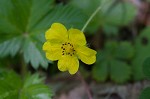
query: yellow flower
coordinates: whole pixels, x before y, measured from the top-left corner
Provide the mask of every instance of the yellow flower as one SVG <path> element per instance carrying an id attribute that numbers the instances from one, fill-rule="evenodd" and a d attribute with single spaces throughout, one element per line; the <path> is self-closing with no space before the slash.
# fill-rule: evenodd
<path id="1" fill-rule="evenodd" d="M 87 64 L 93 64 L 96 60 L 96 51 L 91 49 L 86 46 L 86 40 L 84 34 L 84 33 L 77 29 L 74 29 L 72 28 L 67 31 L 67 30 L 64 25 L 63 25 L 59 23 L 53 23 L 51 27 L 46 32 L 45 37 L 47 41 L 45 42 L 43 46 L 43 50 L 46 52 L 46 56 L 48 60 L 54 61 L 58 60 L 58 69 L 61 71 L 66 71 L 68 70 L 70 74 L 75 74 L 78 70 L 79 66 L 79 62 L 78 59 L 79 59 L 83 62 Z"/>

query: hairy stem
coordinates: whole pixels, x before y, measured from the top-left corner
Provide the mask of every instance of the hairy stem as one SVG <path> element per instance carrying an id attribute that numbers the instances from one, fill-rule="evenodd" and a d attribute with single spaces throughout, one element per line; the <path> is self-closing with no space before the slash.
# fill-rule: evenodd
<path id="1" fill-rule="evenodd" d="M 97 8 L 91 15 L 84 25 L 81 31 L 84 32 L 85 29 L 94 17 L 101 9 L 103 5 L 104 4 L 100 4 Z M 106 0 L 106 1 L 107 1 L 108 0 Z"/>

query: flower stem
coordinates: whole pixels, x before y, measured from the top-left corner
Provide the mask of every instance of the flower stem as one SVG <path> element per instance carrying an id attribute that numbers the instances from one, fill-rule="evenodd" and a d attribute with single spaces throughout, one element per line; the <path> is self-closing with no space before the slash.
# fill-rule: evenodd
<path id="1" fill-rule="evenodd" d="M 77 75 L 81 81 L 84 86 L 87 93 L 89 99 L 93 99 L 89 88 L 87 84 L 82 76 L 78 70 Z"/>
<path id="2" fill-rule="evenodd" d="M 81 31 L 84 32 L 85 28 L 87 27 L 90 22 L 94 17 L 101 9 L 103 5 L 101 3 L 97 8 L 92 14 L 86 22 L 83 27 Z M 107 1 L 108 0 L 106 0 L 106 1 Z"/>

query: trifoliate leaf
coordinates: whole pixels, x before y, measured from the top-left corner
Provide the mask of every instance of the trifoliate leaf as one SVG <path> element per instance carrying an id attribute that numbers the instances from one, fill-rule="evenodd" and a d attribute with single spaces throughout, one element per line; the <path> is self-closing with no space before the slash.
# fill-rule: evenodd
<path id="1" fill-rule="evenodd" d="M 139 99 L 150 99 L 150 93 L 149 95 L 150 91 L 150 87 L 146 88 L 145 88 L 140 95 Z"/>
<path id="2" fill-rule="evenodd" d="M 150 48 L 150 28 L 148 27 L 142 31 L 139 36 L 140 37 L 137 37 L 135 45 L 136 53 L 135 52 L 136 56 L 134 59 L 132 63 L 133 67 L 133 72 L 135 73 L 133 73 L 135 81 L 136 80 L 140 80 L 144 78 L 142 66 L 143 66 L 143 63 L 146 58 L 150 56 L 150 52 L 149 54 Z"/>
<path id="3" fill-rule="evenodd" d="M 143 71 L 145 76 L 149 79 L 150 79 L 150 57 L 148 57 L 143 63 Z"/>
<path id="4" fill-rule="evenodd" d="M 41 65 L 42 67 L 47 68 L 48 64 L 48 62 L 45 57 L 42 50 L 42 46 L 45 39 L 44 40 L 45 31 L 50 27 L 53 22 L 60 22 L 70 28 L 71 27 L 75 27 L 80 29 L 82 27 L 86 20 L 85 15 L 80 12 L 77 8 L 72 7 L 68 5 L 67 6 L 59 5 L 56 6 L 54 3 L 54 0 L 42 0 L 37 2 L 37 0 L 0 0 L 0 38 L 1 36 L 0 43 L 0 56 L 4 57 L 5 56 L 9 55 L 14 56 L 19 52 L 23 55 L 26 63 L 30 62 L 32 66 L 36 69 Z"/>
<path id="5" fill-rule="evenodd" d="M 93 77 L 95 80 L 100 81 L 106 81 L 110 76 L 110 79 L 117 83 L 123 83 L 130 79 L 131 73 L 131 69 L 130 65 L 127 64 L 126 60 L 122 60 L 122 58 L 125 59 L 129 57 L 132 51 L 130 53 L 130 48 L 126 48 L 125 47 L 125 52 L 120 52 L 122 51 L 124 51 L 124 44 L 125 46 L 126 47 L 126 43 L 127 45 L 130 43 L 124 42 L 118 43 L 114 41 L 109 41 L 105 43 L 105 45 L 104 50 L 98 51 L 97 56 L 97 60 L 94 66 L 92 71 Z M 126 56 L 121 56 L 122 55 L 124 55 Z M 122 54 L 120 55 L 119 54 L 119 53 Z M 126 55 L 124 54 L 128 54 Z"/>
<path id="6" fill-rule="evenodd" d="M 123 83 L 128 80 L 129 80 L 131 73 L 131 67 L 126 63 L 121 61 L 115 60 L 114 60 L 110 62 L 110 66 L 111 64 L 110 69 L 110 76 L 113 81 L 119 83 Z"/>

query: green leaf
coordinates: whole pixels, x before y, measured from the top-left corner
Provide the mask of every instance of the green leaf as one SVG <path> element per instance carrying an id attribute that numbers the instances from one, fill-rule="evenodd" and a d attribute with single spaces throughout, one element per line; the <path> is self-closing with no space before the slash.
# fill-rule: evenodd
<path id="1" fill-rule="evenodd" d="M 150 87 L 146 88 L 145 88 L 140 95 L 139 99 L 150 99 L 150 93 L 149 95 L 150 91 Z"/>
<path id="2" fill-rule="evenodd" d="M 106 36 L 110 37 L 113 36 L 117 36 L 119 31 L 119 30 L 116 26 L 104 25 L 103 28 L 103 30 L 106 35 Z"/>
<path id="3" fill-rule="evenodd" d="M 40 63 L 44 68 L 47 68 L 48 63 L 47 62 L 46 58 L 42 56 L 44 56 L 44 53 L 39 51 L 41 50 L 38 48 L 37 47 L 36 45 L 38 45 L 34 43 L 30 40 L 26 39 L 26 40 L 23 51 L 24 51 L 24 59 L 26 63 L 29 63 L 31 61 L 32 66 L 36 69 L 37 69 Z"/>
<path id="4" fill-rule="evenodd" d="M 107 57 L 110 58 L 114 58 L 115 54 L 116 54 L 116 50 L 118 46 L 118 43 L 115 41 L 107 41 L 104 46 L 105 48 L 104 49 L 107 53 L 108 54 Z"/>
<path id="5" fill-rule="evenodd" d="M 50 13 L 34 27 L 32 31 L 35 32 L 39 31 L 43 32 L 42 31 L 49 28 L 52 23 L 57 22 L 63 23 L 67 28 L 76 28 L 81 29 L 86 21 L 86 16 L 76 8 L 69 5 L 64 6 L 62 5 L 58 5 L 50 12 L 52 13 Z"/>
<path id="6" fill-rule="evenodd" d="M 54 0 L 44 0 L 40 1 L 34 0 L 0 0 L 0 37 L 3 39 L 0 39 L 0 56 L 3 57 L 8 55 L 15 56 L 19 51 L 22 55 L 23 54 L 25 62 L 27 63 L 31 63 L 32 67 L 36 69 L 41 65 L 42 67 L 47 68 L 48 64 L 48 62 L 42 50 L 42 46 L 45 40 L 44 35 L 45 35 L 45 31 L 50 27 L 52 23 L 56 22 L 60 22 L 67 26 L 68 28 L 72 27 L 81 29 L 86 20 L 86 16 L 80 11 L 76 8 L 68 5 L 66 6 L 60 5 L 56 5 L 54 4 Z"/>
<path id="7" fill-rule="evenodd" d="M 12 71 L 9 72 L 4 70 L 1 70 L 0 73 L 0 99 L 13 99 L 11 98 L 16 99 L 17 99 L 19 94 L 18 93 L 19 88 L 22 86 L 22 82 L 20 77 L 15 73 Z"/>
<path id="8" fill-rule="evenodd" d="M 150 35 L 149 31 L 150 33 L 150 28 L 149 27 L 145 28 L 140 34 L 139 37 L 137 37 L 135 44 L 136 54 L 135 52 L 136 56 L 134 59 L 132 63 L 133 67 L 133 71 L 135 73 L 133 73 L 135 81 L 136 80 L 140 80 L 144 78 L 143 71 L 142 72 L 143 68 L 142 70 L 143 63 L 146 58 L 150 56 L 150 52 L 149 54 L 150 48 Z"/>
<path id="9" fill-rule="evenodd" d="M 21 99 L 52 99 L 50 97 L 52 96 L 51 92 L 50 92 L 48 87 L 46 85 L 40 84 L 36 84 L 32 85 L 22 89 L 22 92 L 20 96 Z"/>
<path id="10" fill-rule="evenodd" d="M 35 74 L 31 76 L 29 74 L 26 78 L 22 89 L 22 92 L 20 96 L 21 99 L 51 99 L 50 97 L 52 96 L 52 92 L 50 91 L 50 87 L 49 89 L 46 85 L 43 84 L 43 78 L 41 78 L 40 79 L 39 74 Z"/>
<path id="11" fill-rule="evenodd" d="M 150 57 L 148 57 L 143 63 L 143 71 L 145 76 L 149 79 L 150 79 Z"/>
<path id="12" fill-rule="evenodd" d="M 0 71 L 0 99 L 51 99 L 52 95 L 52 92 L 49 87 L 44 84 L 44 79 L 40 77 L 39 78 L 39 74 L 29 75 L 28 74 L 26 78 L 23 83 L 22 79 L 21 78 L 21 77 L 14 72 L 12 71 L 8 71 L 8 70 L 6 71 L 2 70 L 4 71 Z"/>
<path id="13" fill-rule="evenodd" d="M 6 41 L 2 43 L 0 43 L 0 50 L 1 48 L 0 53 L 0 57 L 4 57 L 10 54 L 11 56 L 15 56 L 20 49 L 21 47 L 22 42 L 22 38 L 21 37 L 17 37 Z"/>
<path id="14" fill-rule="evenodd" d="M 123 42 L 119 43 L 119 45 L 116 50 L 116 58 L 125 59 L 129 59 L 133 57 L 134 55 L 134 49 L 132 45 L 130 44 L 132 43 L 126 42 Z"/>
<path id="15" fill-rule="evenodd" d="M 22 83 L 21 78 L 19 75 L 12 71 L 9 71 L 9 72 L 5 70 L 0 70 L 0 83 L 9 84 L 6 86 L 10 86 L 12 88 L 17 88 L 21 87 L 22 84 L 20 83 Z M 10 82 L 11 82 L 11 83 L 10 84 Z"/>
<path id="16" fill-rule="evenodd" d="M 126 42 L 122 42 L 118 43 L 115 41 L 109 41 L 107 42 L 106 42 L 103 50 L 99 51 L 98 50 L 97 56 L 97 60 L 94 66 L 92 71 L 93 77 L 95 80 L 99 81 L 103 81 L 103 82 L 107 80 L 110 76 L 111 80 L 112 80 L 117 83 L 124 83 L 130 79 L 131 73 L 131 68 L 129 64 L 127 64 L 127 61 L 122 59 L 130 58 L 131 55 L 133 55 L 132 50 L 130 50 L 130 47 L 133 48 L 130 46 L 128 49 L 128 45 L 130 45 L 130 43 Z M 123 51 L 125 52 L 122 52 Z M 123 55 L 125 56 L 122 56 Z M 120 71 L 121 70 L 123 71 Z"/>
<path id="17" fill-rule="evenodd" d="M 113 60 L 115 61 L 111 61 L 110 64 L 111 65 L 110 68 L 110 73 L 111 79 L 115 82 L 119 83 L 123 83 L 130 79 L 131 71 L 131 67 L 126 63 L 121 61 Z"/>
<path id="18" fill-rule="evenodd" d="M 103 25 L 105 24 L 114 25 L 118 25 L 116 26 L 121 25 L 126 25 L 133 20 L 137 13 L 137 9 L 136 8 L 132 3 L 120 1 L 112 0 L 106 4 L 105 5 L 102 9 L 102 13 L 100 13 L 103 19 L 104 19 L 103 23 L 104 21 Z"/>
<path id="19" fill-rule="evenodd" d="M 40 78 L 39 74 L 37 74 L 39 73 L 35 74 L 31 76 L 30 74 L 28 75 L 27 76 L 25 79 L 24 87 L 28 87 L 28 86 L 36 84 L 40 84 L 43 83 L 44 79 L 45 78 Z"/>
<path id="20" fill-rule="evenodd" d="M 109 75 L 108 70 L 108 63 L 107 62 L 103 62 L 101 63 L 96 63 L 93 68 L 92 73 L 93 78 L 98 81 L 101 82 L 99 81 L 103 82 L 106 81 L 107 77 L 108 79 L 108 73 Z"/>

